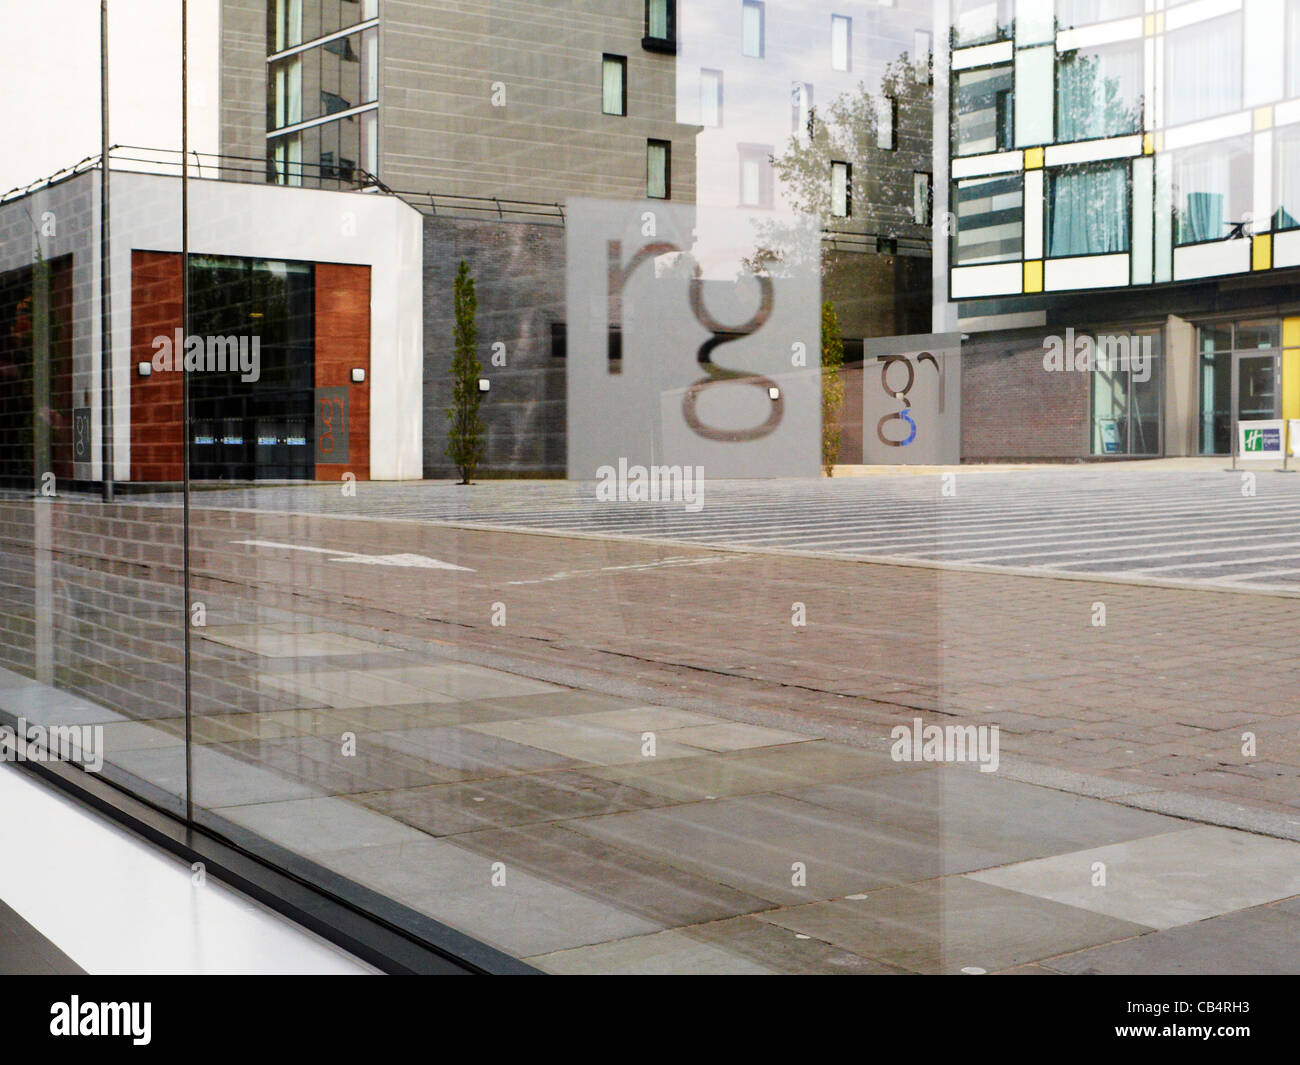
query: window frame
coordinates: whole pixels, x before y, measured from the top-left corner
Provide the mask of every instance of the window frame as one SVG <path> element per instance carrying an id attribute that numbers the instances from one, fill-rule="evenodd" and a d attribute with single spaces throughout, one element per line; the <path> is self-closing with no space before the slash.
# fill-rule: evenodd
<path id="1" fill-rule="evenodd" d="M 766 5 L 765 0 L 742 0 L 741 29 L 741 55 L 745 58 L 764 59 L 766 54 Z M 757 26 L 757 53 L 746 52 L 746 25 L 745 20 L 751 12 L 755 12 L 758 21 Z"/>
<path id="2" fill-rule="evenodd" d="M 830 45 L 832 70 L 839 72 L 851 72 L 853 68 L 853 59 L 852 36 L 853 20 L 851 16 L 839 14 L 831 14 L 831 38 Z M 839 24 L 844 24 L 844 66 L 836 65 L 836 29 Z"/>
<path id="3" fill-rule="evenodd" d="M 628 117 L 628 61 L 626 56 L 610 53 L 603 53 L 601 65 L 601 111 L 603 115 L 615 117 Z M 619 104 L 620 110 L 616 112 L 607 109 L 606 92 L 606 73 L 612 67 L 618 69 L 620 82 L 620 99 Z"/>
<path id="4" fill-rule="evenodd" d="M 853 217 L 853 205 L 852 162 L 844 160 L 830 160 L 830 180 L 831 218 L 849 219 Z M 839 211 L 836 196 L 835 177 L 838 172 L 844 173 L 844 190 L 843 211 Z"/>
<path id="5" fill-rule="evenodd" d="M 644 50 L 669 54 L 677 54 L 676 0 L 645 0 L 644 17 L 644 32 L 641 43 Z M 657 2 L 662 3 L 665 9 L 666 32 L 664 36 L 657 36 L 652 33 L 651 20 L 652 8 Z"/>
<path id="6" fill-rule="evenodd" d="M 648 138 L 646 142 L 646 170 L 645 183 L 647 199 L 671 200 L 671 169 L 672 147 L 671 141 L 658 138 Z M 657 195 L 651 191 L 651 181 L 652 171 L 651 166 L 652 152 L 653 148 L 663 148 L 663 195 Z"/>

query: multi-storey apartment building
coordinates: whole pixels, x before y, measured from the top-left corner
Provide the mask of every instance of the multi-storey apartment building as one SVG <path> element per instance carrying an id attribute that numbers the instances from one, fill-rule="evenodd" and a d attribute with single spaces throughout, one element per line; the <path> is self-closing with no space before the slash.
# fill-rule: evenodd
<path id="1" fill-rule="evenodd" d="M 938 219 L 949 299 L 964 332 L 964 457 L 1074 458 L 1129 454 L 1217 454 L 1230 452 L 1234 420 L 1300 416 L 1300 37 L 1299 0 L 954 0 L 946 69 L 950 102 L 947 170 L 949 211 Z M 1151 354 L 1148 367 L 1120 357 L 1130 349 Z"/>

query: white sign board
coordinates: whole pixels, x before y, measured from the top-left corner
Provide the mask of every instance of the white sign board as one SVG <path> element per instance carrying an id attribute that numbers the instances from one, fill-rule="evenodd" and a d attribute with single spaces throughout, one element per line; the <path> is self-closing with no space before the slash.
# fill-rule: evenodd
<path id="1" fill-rule="evenodd" d="M 1237 458 L 1244 460 L 1281 461 L 1284 457 L 1283 447 L 1284 421 L 1279 420 L 1255 420 L 1238 422 L 1238 441 Z"/>
<path id="2" fill-rule="evenodd" d="M 1287 423 L 1288 429 L 1288 454 L 1292 457 L 1300 457 L 1300 419 L 1289 419 Z"/>

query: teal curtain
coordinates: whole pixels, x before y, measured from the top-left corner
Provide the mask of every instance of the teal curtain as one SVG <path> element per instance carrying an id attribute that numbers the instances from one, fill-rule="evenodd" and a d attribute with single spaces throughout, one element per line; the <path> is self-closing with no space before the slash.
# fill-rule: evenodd
<path id="1" fill-rule="evenodd" d="M 1048 195 L 1048 256 L 1055 257 L 1124 252 L 1130 247 L 1128 175 L 1126 166 L 1111 166 L 1104 168 L 1063 169 L 1050 175 Z"/>

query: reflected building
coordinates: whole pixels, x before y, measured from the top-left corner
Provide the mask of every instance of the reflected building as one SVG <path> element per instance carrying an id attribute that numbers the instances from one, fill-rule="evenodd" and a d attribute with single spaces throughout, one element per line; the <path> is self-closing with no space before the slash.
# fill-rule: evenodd
<path id="1" fill-rule="evenodd" d="M 1231 2 L 1139 0 L 954 0 L 945 69 L 950 97 L 946 211 L 940 219 L 950 303 L 938 300 L 936 318 L 965 333 L 963 457 L 967 460 L 1230 453 L 1233 421 L 1300 416 L 1300 220 L 1300 1 L 1238 0 Z M 1122 356 L 1131 350 L 1152 353 L 1149 370 Z M 1063 371 L 1053 353 L 1059 346 L 1075 357 Z"/>

